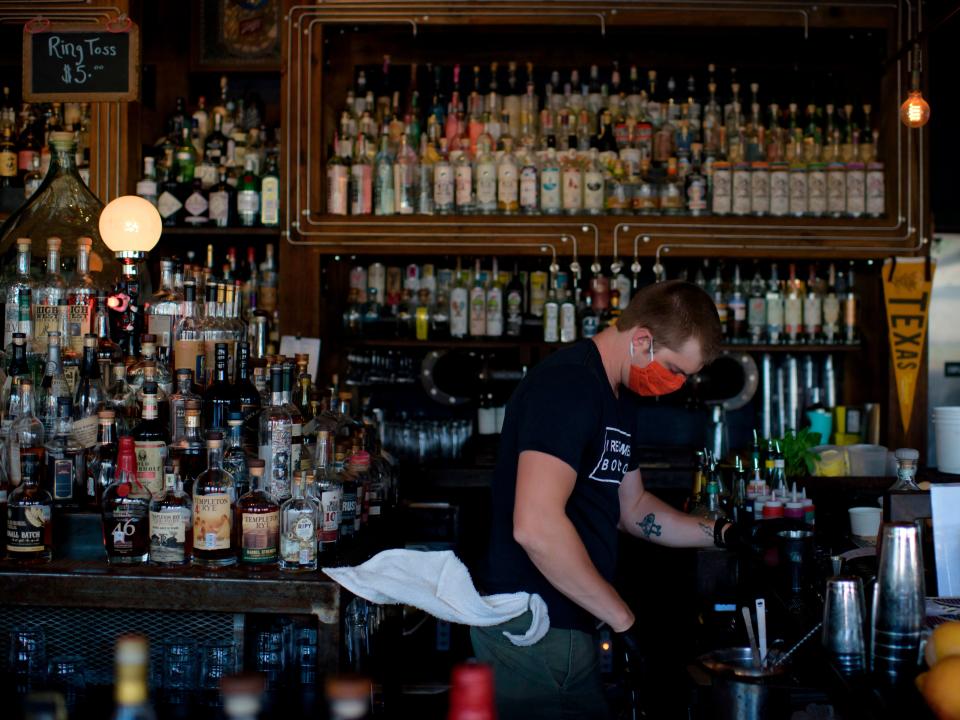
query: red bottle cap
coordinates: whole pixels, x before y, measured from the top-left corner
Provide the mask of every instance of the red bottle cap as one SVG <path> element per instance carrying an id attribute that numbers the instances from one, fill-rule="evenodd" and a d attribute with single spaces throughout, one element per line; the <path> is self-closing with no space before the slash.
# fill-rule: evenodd
<path id="1" fill-rule="evenodd" d="M 469 662 L 454 667 L 452 674 L 448 720 L 495 720 L 496 716 L 494 700 L 494 681 L 492 668 L 488 665 L 474 662 Z"/>

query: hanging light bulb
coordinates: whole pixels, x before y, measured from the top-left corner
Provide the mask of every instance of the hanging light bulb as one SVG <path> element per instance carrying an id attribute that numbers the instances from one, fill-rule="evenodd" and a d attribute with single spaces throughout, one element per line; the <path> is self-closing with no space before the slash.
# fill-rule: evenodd
<path id="1" fill-rule="evenodd" d="M 914 61 L 913 65 L 911 89 L 906 100 L 902 104 L 900 108 L 900 118 L 902 123 L 909 128 L 921 128 L 929 121 L 930 113 L 930 107 L 923 97 L 920 88 L 920 60 L 921 52 L 919 46 L 915 46 L 913 52 Z"/>

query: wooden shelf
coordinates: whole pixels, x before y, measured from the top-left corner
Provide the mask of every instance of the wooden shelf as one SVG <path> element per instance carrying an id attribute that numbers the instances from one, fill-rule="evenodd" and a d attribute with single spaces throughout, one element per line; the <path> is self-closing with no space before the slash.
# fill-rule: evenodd
<path id="1" fill-rule="evenodd" d="M 23 568 L 7 560 L 0 562 L 0 591 L 4 604 L 67 607 L 129 608 L 133 597 L 137 608 L 192 611 L 200 608 L 212 612 L 317 614 L 326 623 L 337 623 L 340 594 L 339 585 L 320 572 L 298 574 L 282 573 L 278 570 L 254 572 L 238 567 L 209 570 L 189 566 L 169 569 L 145 565 L 125 567 L 109 566 L 104 562 L 61 559 L 46 565 Z"/>
<path id="2" fill-rule="evenodd" d="M 638 256 L 650 258 L 662 247 L 661 258 L 684 256 L 745 258 L 876 259 L 894 254 L 914 254 L 912 237 L 905 241 L 893 227 L 895 221 L 885 218 L 826 218 L 703 216 L 576 215 L 498 216 L 419 215 L 401 216 L 319 216 L 313 216 L 313 229 L 325 233 L 317 239 L 292 228 L 290 244 L 311 247 L 329 253 L 418 255 L 429 254 L 471 254 L 474 244 L 478 255 L 545 255 L 551 245 L 562 259 L 572 257 L 575 245 L 579 260 L 591 258 L 595 248 L 601 257 L 612 257 L 616 240 L 617 256 L 630 260 L 636 238 Z"/>
<path id="3" fill-rule="evenodd" d="M 232 227 L 228 228 L 210 227 L 193 228 L 189 227 L 164 227 L 161 237 L 161 241 L 166 237 L 200 236 L 209 237 L 240 237 L 244 236 L 267 237 L 279 237 L 282 229 L 278 227 Z"/>

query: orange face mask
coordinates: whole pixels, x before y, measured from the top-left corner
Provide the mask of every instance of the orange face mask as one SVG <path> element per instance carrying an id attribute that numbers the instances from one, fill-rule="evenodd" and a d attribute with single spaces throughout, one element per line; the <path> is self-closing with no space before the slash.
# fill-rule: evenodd
<path id="1" fill-rule="evenodd" d="M 633 392 L 644 397 L 667 395 L 680 389 L 685 381 L 685 377 L 671 372 L 653 359 L 653 344 L 651 340 L 650 349 L 650 361 L 647 366 L 641 367 L 631 364 L 628 382 L 628 388 Z M 629 355 L 634 356 L 634 350 L 631 342 Z"/>

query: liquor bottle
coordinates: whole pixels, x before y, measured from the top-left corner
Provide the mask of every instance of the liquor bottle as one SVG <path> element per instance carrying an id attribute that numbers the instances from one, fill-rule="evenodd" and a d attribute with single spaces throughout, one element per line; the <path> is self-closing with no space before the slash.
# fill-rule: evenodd
<path id="1" fill-rule="evenodd" d="M 749 297 L 747 313 L 747 323 L 750 340 L 752 344 L 759 344 L 764 335 L 766 327 L 766 285 L 760 271 L 757 267 L 749 288 Z"/>
<path id="2" fill-rule="evenodd" d="M 315 457 L 315 474 L 316 486 L 315 497 L 319 500 L 322 510 L 318 536 L 320 553 L 331 553 L 337 546 L 339 538 L 341 508 L 343 500 L 343 485 L 332 462 L 333 458 L 333 438 L 328 430 L 320 430 L 317 435 L 317 441 Z"/>
<path id="3" fill-rule="evenodd" d="M 149 375 L 159 386 L 159 396 L 166 400 L 173 389 L 173 381 L 168 366 L 157 358 L 156 336 L 151 333 L 147 333 L 142 336 L 140 359 L 130 364 L 127 370 L 127 385 L 138 393 Z"/>
<path id="4" fill-rule="evenodd" d="M 342 149 L 342 143 L 348 143 L 349 139 L 341 139 L 334 133 L 333 150 L 327 163 L 326 171 L 327 191 L 327 213 L 333 215 L 346 215 L 348 210 L 349 190 L 349 184 L 351 169 L 344 156 Z"/>
<path id="5" fill-rule="evenodd" d="M 239 412 L 232 412 L 228 415 L 223 462 L 223 468 L 233 476 L 236 493 L 238 497 L 246 493 L 250 488 L 250 483 L 248 465 L 248 459 L 244 448 L 243 433 L 243 415 Z"/>
<path id="6" fill-rule="evenodd" d="M 205 137 L 203 157 L 205 161 L 216 167 L 222 166 L 227 152 L 228 141 L 223 132 L 223 116 L 217 112 L 213 119 L 213 130 Z"/>
<path id="7" fill-rule="evenodd" d="M 394 179 L 394 186 L 395 214 L 406 215 L 413 214 L 417 208 L 417 168 L 418 162 L 416 152 L 409 144 L 407 134 L 402 134 L 400 140 L 393 165 Z"/>
<path id="8" fill-rule="evenodd" d="M 300 409 L 293 401 L 293 379 L 294 367 L 292 363 L 284 362 L 282 368 L 283 407 L 291 417 L 291 438 L 290 467 L 292 472 L 296 473 L 300 468 L 301 457 L 303 453 L 303 426 L 305 419 Z"/>
<path id="9" fill-rule="evenodd" d="M 598 150 L 595 146 L 590 151 L 584 167 L 583 176 L 583 208 L 589 215 L 598 215 L 604 213 L 605 183 L 603 169 L 600 163 Z"/>
<path id="10" fill-rule="evenodd" d="M 217 342 L 215 346 L 215 357 L 212 380 L 203 393 L 203 424 L 205 429 L 225 432 L 227 427 L 227 417 L 231 410 L 239 410 L 239 402 L 227 376 L 227 343 Z"/>
<path id="11" fill-rule="evenodd" d="M 10 428 L 8 442 L 8 457 L 11 487 L 20 486 L 25 457 L 34 456 L 38 459 L 39 467 L 43 465 L 46 438 L 43 425 L 34 413 L 34 387 L 32 381 L 24 377 L 19 383 L 20 399 L 20 409 Z"/>
<path id="12" fill-rule="evenodd" d="M 370 456 L 363 448 L 363 439 L 361 435 L 348 462 L 343 475 L 353 477 L 356 489 L 356 498 L 353 527 L 354 531 L 354 539 L 358 536 L 362 528 L 369 522 L 370 492 L 371 479 L 369 474 L 370 464 Z"/>
<path id="13" fill-rule="evenodd" d="M 260 179 L 260 225 L 264 227 L 278 227 L 280 222 L 280 181 L 275 152 L 268 152 L 263 173 Z"/>
<path id="14" fill-rule="evenodd" d="M 45 436 L 49 439 L 53 437 L 59 417 L 59 398 L 70 398 L 69 389 L 64 375 L 60 352 L 60 345 L 61 337 L 59 331 L 47 333 L 47 359 L 38 397 L 38 416 L 43 424 Z"/>
<path id="15" fill-rule="evenodd" d="M 823 314 L 823 302 L 816 274 L 815 266 L 811 265 L 806 295 L 803 306 L 803 329 L 806 343 L 813 344 L 820 342 L 822 320 Z"/>
<path id="16" fill-rule="evenodd" d="M 30 371 L 27 363 L 26 352 L 26 336 L 22 333 L 14 333 L 13 344 L 7 353 L 9 360 L 3 384 L 2 395 L 0 395 L 0 439 L 5 445 L 8 441 L 10 428 L 16 418 L 20 415 L 22 404 L 21 381 L 30 379 Z"/>
<path id="17" fill-rule="evenodd" d="M 563 213 L 570 215 L 576 215 L 581 213 L 583 209 L 583 169 L 575 148 L 571 148 L 563 156 L 560 162 L 561 172 L 560 171 L 562 205 Z"/>
<path id="18" fill-rule="evenodd" d="M 715 305 L 722 330 L 726 333 L 728 331 L 729 315 L 729 308 L 727 304 L 727 297 L 725 285 L 722 276 L 719 261 L 716 266 L 716 271 L 714 276 L 708 284 L 707 289 L 713 300 Z M 708 262 L 706 259 L 703 264 L 706 266 Z"/>
<path id="19" fill-rule="evenodd" d="M 488 215 L 497 213 L 497 169 L 496 160 L 491 150 L 491 146 L 488 138 L 481 138 L 478 142 L 478 149 L 474 166 L 474 185 L 476 189 L 476 201 L 475 210 L 480 214 Z M 515 171 L 512 177 L 516 178 Z"/>
<path id="20" fill-rule="evenodd" d="M 859 297 L 856 292 L 854 272 L 852 263 L 847 275 L 845 286 L 845 291 L 842 296 L 843 317 L 842 322 L 842 337 L 844 343 L 852 345 L 858 342 L 858 331 Z"/>
<path id="21" fill-rule="evenodd" d="M 156 383 L 148 380 L 143 383 L 143 392 L 142 419 L 132 434 L 135 444 L 138 483 L 154 498 L 159 497 L 163 491 L 163 469 L 166 464 L 170 440 L 167 427 L 159 417 L 157 398 L 159 389 Z"/>
<path id="22" fill-rule="evenodd" d="M 48 333 L 52 331 L 60 331 L 61 319 L 60 300 L 66 298 L 66 284 L 60 272 L 60 258 L 61 238 L 50 236 L 47 240 L 47 265 L 46 272 L 32 296 L 33 305 L 31 311 L 33 326 L 33 333 L 32 343 L 35 353 L 40 353 L 47 342 Z M 32 339 L 28 338 L 28 353 Z"/>
<path id="23" fill-rule="evenodd" d="M 146 307 L 148 332 L 156 337 L 157 355 L 166 363 L 170 363 L 173 341 L 173 328 L 182 304 L 182 295 L 174 288 L 174 273 L 176 265 L 175 261 L 169 258 L 162 258 L 160 262 L 160 287 L 152 296 Z"/>
<path id="24" fill-rule="evenodd" d="M 307 497 L 307 471 L 300 471 L 294 489 L 293 496 L 281 505 L 280 532 L 280 566 L 281 570 L 309 571 L 316 570 L 318 566 L 318 549 L 319 503 Z"/>
<path id="25" fill-rule="evenodd" d="M 149 556 L 149 518 L 150 492 L 141 485 L 137 477 L 134 441 L 133 437 L 121 437 L 119 441 L 116 476 L 103 493 L 102 514 L 104 545 L 109 564 L 141 564 L 146 562 Z"/>
<path id="26" fill-rule="evenodd" d="M 467 336 L 469 327 L 470 307 L 469 295 L 460 266 L 460 261 L 458 257 L 456 270 L 454 274 L 454 284 L 450 292 L 449 306 L 450 328 L 450 337 L 455 338 L 462 338 Z"/>
<path id="27" fill-rule="evenodd" d="M 524 288 L 519 276 L 516 263 L 512 277 L 506 288 L 506 298 L 505 302 L 506 316 L 506 335 L 510 337 L 520 337 L 523 329 L 524 293 Z"/>
<path id="28" fill-rule="evenodd" d="M 179 566 L 188 563 L 191 555 L 193 538 L 192 505 L 191 498 L 183 491 L 182 482 L 172 465 L 168 464 L 164 468 L 164 489 L 161 495 L 151 500 L 149 508 L 149 559 L 151 564 L 163 566 Z"/>
<path id="29" fill-rule="evenodd" d="M 141 412 L 140 407 L 137 402 L 136 392 L 126 384 L 126 367 L 121 363 L 116 363 L 111 366 L 110 375 L 111 379 L 106 391 L 105 407 L 115 412 L 120 433 L 126 435 L 131 433 L 140 422 Z"/>
<path id="30" fill-rule="evenodd" d="M 82 237 L 77 239 L 78 247 L 76 268 L 67 292 L 68 316 L 66 320 L 68 337 L 64 339 L 64 348 L 81 355 L 83 350 L 84 336 L 93 331 L 93 321 L 97 295 L 100 289 L 90 272 L 90 257 L 92 249 L 92 238 Z"/>
<path id="31" fill-rule="evenodd" d="M 275 566 L 279 558 L 280 507 L 275 498 L 263 488 L 265 462 L 257 457 L 249 461 L 250 489 L 238 499 L 236 507 L 236 521 L 240 538 L 240 563 L 253 569 Z"/>
<path id="32" fill-rule="evenodd" d="M 539 199 L 540 189 L 540 171 L 536 154 L 531 144 L 522 147 L 518 157 L 519 173 L 519 211 L 525 215 L 535 215 L 540 213 Z"/>
<path id="33" fill-rule="evenodd" d="M 187 186 L 191 186 L 195 176 L 197 160 L 197 154 L 190 137 L 190 127 L 186 126 L 180 129 L 179 138 L 179 142 L 174 151 L 174 159 L 176 174 L 176 178 L 181 187 Z"/>
<path id="34" fill-rule="evenodd" d="M 113 713 L 113 720 L 155 720 L 155 714 L 148 697 L 148 683 L 149 649 L 147 637 L 141 635 L 128 634 L 118 637 L 115 653 L 115 688 L 114 692 L 115 706 Z"/>
<path id="35" fill-rule="evenodd" d="M 594 337 L 597 333 L 599 329 L 599 319 L 593 307 L 593 294 L 588 292 L 584 296 L 584 304 L 580 312 L 580 317 L 579 321 L 580 329 L 580 336 L 585 339 Z"/>
<path id="36" fill-rule="evenodd" d="M 256 225 L 260 214 L 261 200 L 260 183 L 255 171 L 256 160 L 253 156 L 247 155 L 244 161 L 244 171 L 237 184 L 237 209 L 240 226 L 245 227 L 252 227 Z"/>
<path id="37" fill-rule="evenodd" d="M 22 482 L 9 494 L 6 511 L 6 546 L 7 558 L 18 564 L 37 564 L 49 562 L 52 558 L 53 544 L 52 499 L 49 493 L 40 487 L 39 480 L 41 457 L 34 455 L 28 455 L 23 458 L 22 469 Z"/>
<path id="38" fill-rule="evenodd" d="M 188 369 L 181 369 L 176 371 L 176 388 L 169 398 L 170 439 L 172 444 L 176 444 L 183 436 L 185 431 L 186 404 L 188 400 L 202 401 L 201 397 L 193 392 L 192 372 Z"/>
<path id="39" fill-rule="evenodd" d="M 742 342 L 745 336 L 747 321 L 747 304 L 742 283 L 739 264 L 734 267 L 734 278 L 732 288 L 727 303 L 727 310 L 729 326 L 728 338 L 735 343 Z"/>
<path id="40" fill-rule="evenodd" d="M 221 167 L 217 173 L 217 180 L 211 187 L 208 195 L 210 223 L 216 227 L 233 227 L 238 224 L 237 209 L 237 191 L 228 181 L 227 171 L 225 167 Z"/>
<path id="41" fill-rule="evenodd" d="M 180 318 L 174 329 L 174 366 L 177 370 L 182 369 L 188 369 L 192 371 L 196 382 L 202 386 L 205 376 L 205 361 L 206 351 L 203 332 L 196 308 L 196 287 L 194 281 L 185 281 L 184 286 L 184 298 L 180 314 Z"/>
<path id="42" fill-rule="evenodd" d="M 20 318 L 19 310 L 21 293 L 25 290 L 33 291 L 37 285 L 30 275 L 31 257 L 31 238 L 17 238 L 17 249 L 16 275 L 7 286 L 5 294 L 4 327 L 3 347 L 6 348 L 13 343 L 13 334 L 21 331 L 19 326 Z"/>
<path id="43" fill-rule="evenodd" d="M 512 148 L 512 139 L 505 137 L 503 153 L 497 164 L 497 208 L 500 214 L 510 215 L 517 214 L 520 208 L 519 197 L 519 164 Z"/>
<path id="44" fill-rule="evenodd" d="M 261 406 L 261 395 L 251 380 L 249 373 L 249 360 L 250 344 L 245 341 L 237 342 L 236 351 L 236 369 L 234 375 L 234 391 L 239 404 L 239 409 L 243 416 L 246 428 L 245 434 L 248 446 L 257 447 L 256 437 L 258 429 L 255 422 Z"/>
<path id="45" fill-rule="evenodd" d="M 110 327 L 105 295 L 98 294 L 96 304 L 96 310 L 93 320 L 93 331 L 97 337 L 97 359 L 101 374 L 101 379 L 105 387 L 109 387 L 112 378 L 111 373 L 111 366 L 116 363 L 123 363 L 123 353 L 118 344 L 110 338 Z"/>
<path id="46" fill-rule="evenodd" d="M 208 196 L 203 187 L 201 177 L 195 177 L 182 186 L 181 193 L 185 196 L 184 207 L 185 212 L 182 219 L 185 225 L 192 228 L 201 228 L 207 226 L 210 221 Z"/>
<path id="47" fill-rule="evenodd" d="M 41 171 L 40 159 L 38 155 L 32 157 L 30 168 L 23 176 L 24 190 L 24 199 L 29 201 L 40 186 L 44 180 L 44 175 Z"/>
<path id="48" fill-rule="evenodd" d="M 838 294 L 842 292 L 840 285 L 840 280 L 837 276 L 834 265 L 831 263 L 829 267 L 826 295 L 823 299 L 822 307 L 823 321 L 822 319 L 823 342 L 827 344 L 832 344 L 838 341 L 840 330 L 840 321 L 841 309 Z"/>
<path id="49" fill-rule="evenodd" d="M 352 456 L 354 447 L 361 444 L 358 440 L 363 429 L 362 424 L 352 417 L 351 412 L 352 393 L 348 391 L 342 391 L 338 393 L 339 403 L 339 409 L 334 439 L 334 460 L 338 471 L 342 470 Z"/>
<path id="50" fill-rule="evenodd" d="M 394 158 L 390 150 L 388 137 L 385 132 L 381 137 L 380 146 L 374 161 L 374 214 L 388 216 L 396 213 L 396 190 L 395 181 Z"/>
<path id="51" fill-rule="evenodd" d="M 496 257 L 492 259 L 493 264 L 490 283 L 486 291 L 485 302 L 485 325 L 486 335 L 490 337 L 501 337 L 504 333 L 503 287 L 500 282 Z"/>
<path id="52" fill-rule="evenodd" d="M 477 258 L 474 273 L 474 283 L 469 294 L 469 334 L 473 337 L 481 337 L 486 335 L 486 290 L 484 286 L 484 277 L 480 267 L 480 260 Z"/>
<path id="53" fill-rule="evenodd" d="M 161 167 L 157 203 L 157 208 L 162 220 L 162 226 L 171 227 L 180 225 L 183 219 L 184 211 L 179 182 L 172 166 L 172 155 L 168 153 L 166 160 Z"/>
<path id="54" fill-rule="evenodd" d="M 105 489 L 113 482 L 116 475 L 118 452 L 115 412 L 111 410 L 102 410 L 97 413 L 97 432 L 95 444 L 86 449 L 84 455 L 85 485 L 83 495 L 85 507 L 100 510 Z"/>
<path id="55" fill-rule="evenodd" d="M 193 485 L 192 492 L 194 513 L 193 520 L 193 564 L 215 567 L 234 565 L 237 560 L 234 547 L 233 522 L 236 498 L 233 477 L 222 468 L 222 455 L 223 435 L 218 432 L 210 432 L 207 436 L 207 468 L 198 475 Z"/>
<path id="56" fill-rule="evenodd" d="M 206 467 L 206 446 L 201 433 L 201 401 L 197 399 L 187 399 L 184 404 L 184 426 L 183 433 L 178 440 L 170 444 L 169 455 L 171 460 L 177 468 L 186 492 L 192 495 L 193 484 L 197 477 Z"/>
<path id="57" fill-rule="evenodd" d="M 58 416 L 54 429 L 45 445 L 46 482 L 45 487 L 51 495 L 55 506 L 76 507 L 80 504 L 81 493 L 85 491 L 84 449 L 71 436 L 72 399 L 68 397 L 60 397 L 58 404 Z"/>
<path id="58" fill-rule="evenodd" d="M 280 501 L 291 497 L 291 477 L 293 466 L 291 460 L 292 432 L 293 418 L 284 406 L 283 397 L 283 370 L 278 364 L 270 368 L 271 401 L 260 413 L 259 456 L 265 463 L 265 490 Z"/>
<path id="59" fill-rule="evenodd" d="M 779 344 L 784 327 L 784 300 L 780 288 L 780 284 L 777 273 L 777 266 L 774 262 L 771 267 L 771 274 L 765 298 L 766 302 L 766 331 L 767 341 L 771 344 Z"/>
<path id="60" fill-rule="evenodd" d="M 137 195 L 147 200 L 156 207 L 158 203 L 158 188 L 155 165 L 156 159 L 150 156 L 147 156 L 142 159 L 144 168 L 142 178 L 136 183 L 136 195 Z"/>
<path id="61" fill-rule="evenodd" d="M 790 264 L 786 295 L 784 299 L 784 330 L 788 343 L 793 344 L 800 342 L 803 323 L 803 308 L 804 302 L 802 284 L 796 276 L 796 269 L 794 264 Z"/>
<path id="62" fill-rule="evenodd" d="M 559 304 L 557 298 L 557 291 L 555 287 L 551 287 L 548 293 L 546 301 L 543 306 L 543 338 L 544 342 L 553 343 L 559 342 L 560 338 L 559 317 Z"/>
<path id="63" fill-rule="evenodd" d="M 350 180 L 349 184 L 350 198 L 350 215 L 368 215 L 373 213 L 374 203 L 373 196 L 374 173 L 372 164 L 367 152 L 367 138 L 362 136 L 357 139 L 356 150 L 350 170 Z"/>

